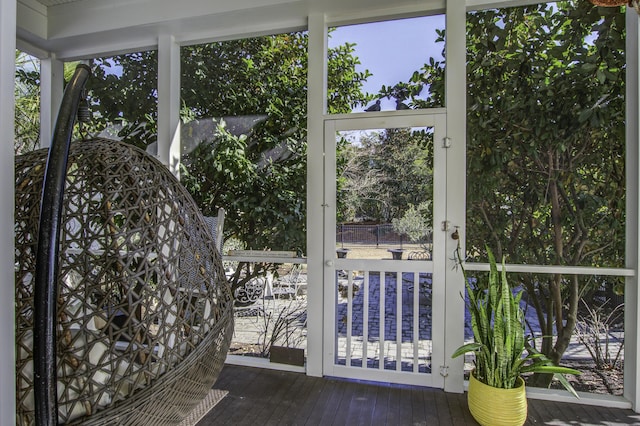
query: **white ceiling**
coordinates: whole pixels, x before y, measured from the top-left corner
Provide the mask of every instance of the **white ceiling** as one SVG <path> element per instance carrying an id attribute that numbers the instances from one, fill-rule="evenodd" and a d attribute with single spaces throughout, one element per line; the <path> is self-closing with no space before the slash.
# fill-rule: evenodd
<path id="1" fill-rule="evenodd" d="M 82 0 L 38 0 L 36 1 L 44 6 L 52 6 L 80 1 Z"/>
<path id="2" fill-rule="evenodd" d="M 160 36 L 171 36 L 180 45 L 305 29 L 308 17 L 313 14 L 323 14 L 330 23 L 349 23 L 393 17 L 413 16 L 444 12 L 447 1 L 464 1 L 460 0 L 178 0 L 17 0 L 17 35 L 19 48 L 42 58 L 53 55 L 66 61 L 156 48 Z M 541 0 L 465 0 L 469 9 L 533 3 Z"/>
<path id="3" fill-rule="evenodd" d="M 159 36 L 170 35 L 180 44 L 186 44 L 305 29 L 309 14 L 321 13 L 334 22 L 351 22 L 389 16 L 412 16 L 424 14 L 434 10 L 444 11 L 445 0 L 204 0 L 17 0 L 17 34 L 20 48 L 41 57 L 54 54 L 61 59 L 73 60 L 156 47 Z"/>

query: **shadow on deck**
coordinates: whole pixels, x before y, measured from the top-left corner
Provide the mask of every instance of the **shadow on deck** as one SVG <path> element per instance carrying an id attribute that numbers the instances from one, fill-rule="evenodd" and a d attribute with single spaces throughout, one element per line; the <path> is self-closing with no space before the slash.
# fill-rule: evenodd
<path id="1" fill-rule="evenodd" d="M 303 374 L 231 365 L 225 365 L 214 388 L 228 390 L 229 394 L 221 401 L 199 422 L 197 426 L 220 425 L 442 425 L 476 425 L 467 407 L 466 394 L 454 394 L 431 388 L 410 386 L 378 384 L 330 378 L 309 377 Z M 629 410 L 530 399 L 527 425 L 640 425 L 640 415 Z"/>

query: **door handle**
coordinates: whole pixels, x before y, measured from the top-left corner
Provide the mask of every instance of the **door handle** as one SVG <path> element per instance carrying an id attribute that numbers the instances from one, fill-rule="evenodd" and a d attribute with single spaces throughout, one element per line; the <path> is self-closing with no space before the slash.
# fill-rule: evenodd
<path id="1" fill-rule="evenodd" d="M 333 260 L 327 260 L 325 263 L 326 266 L 329 267 L 333 267 L 334 265 L 334 264 Z"/>

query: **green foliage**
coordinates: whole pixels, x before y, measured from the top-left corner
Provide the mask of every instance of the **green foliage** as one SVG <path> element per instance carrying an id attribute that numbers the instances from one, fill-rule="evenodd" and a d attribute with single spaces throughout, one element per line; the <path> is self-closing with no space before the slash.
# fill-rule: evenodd
<path id="1" fill-rule="evenodd" d="M 525 336 L 524 314 L 520 306 L 521 290 L 515 294 L 509 285 L 503 258 L 501 271 L 498 272 L 495 258 L 491 251 L 487 249 L 490 266 L 489 278 L 486 286 L 468 279 L 461 263 L 468 298 L 467 307 L 470 313 L 474 338 L 474 342 L 461 346 L 452 355 L 453 359 L 468 352 L 475 352 L 475 377 L 481 382 L 493 387 L 509 389 L 514 387 L 520 374 L 533 372 L 552 373 L 574 396 L 579 397 L 563 374 L 581 374 L 577 370 L 555 365 L 545 356 L 534 349 Z"/>
<path id="2" fill-rule="evenodd" d="M 380 222 L 388 222 L 403 215 L 410 204 L 429 198 L 433 191 L 433 134 L 423 129 L 393 128 L 394 129 L 375 130 L 368 133 L 356 132 L 356 140 L 348 141 L 344 138 L 338 143 L 337 158 L 338 180 L 337 184 L 338 198 L 338 220 L 351 221 L 357 218 L 371 218 Z"/>
<path id="3" fill-rule="evenodd" d="M 359 60 L 354 54 L 354 50 L 355 44 L 349 43 L 328 50 L 328 91 L 327 112 L 330 114 L 349 113 L 354 108 L 361 104 L 365 104 L 374 98 L 374 96 L 364 96 L 361 91 L 362 84 L 366 79 L 372 75 L 368 70 L 361 72 L 356 72 L 356 65 L 360 64 Z"/>
<path id="4" fill-rule="evenodd" d="M 486 240 L 497 249 L 497 255 L 508 254 L 511 262 L 523 263 L 606 266 L 622 266 L 624 257 L 625 176 L 624 171 L 624 71 L 624 14 L 618 9 L 595 8 L 587 2 L 573 1 L 506 9 L 480 11 L 469 14 L 467 22 L 468 134 L 468 245 L 471 252 L 481 252 Z M 421 80 L 444 79 L 442 64 L 425 65 L 427 71 Z"/>
<path id="5" fill-rule="evenodd" d="M 40 63 L 38 59 L 20 51 L 16 50 L 15 97 L 15 123 L 14 150 L 16 154 L 22 154 L 37 149 L 40 145 Z M 69 81 L 73 75 L 78 62 L 66 62 L 63 71 L 65 82 Z M 79 138 L 78 130 L 74 127 L 74 137 Z"/>
<path id="6" fill-rule="evenodd" d="M 292 33 L 188 46 L 181 48 L 181 88 L 183 129 L 182 140 L 192 142 L 191 147 L 183 152 L 181 178 L 205 215 L 213 215 L 221 205 L 227 210 L 225 237 L 234 236 L 245 243 L 247 249 L 295 250 L 302 255 L 306 250 L 306 166 L 307 34 L 303 32 Z M 116 123 L 114 136 L 144 148 L 155 140 L 157 131 L 157 51 L 148 51 L 94 60 L 94 76 L 88 84 L 92 98 L 95 125 L 91 132 L 103 131 L 109 123 Z M 329 52 L 329 83 L 336 90 L 329 95 L 332 112 L 348 112 L 352 106 L 367 101 L 360 88 L 367 74 L 354 72 L 357 59 L 353 55 L 353 45 L 344 45 Z"/>
<path id="7" fill-rule="evenodd" d="M 93 117 L 88 129 L 89 133 L 96 134 L 102 132 L 104 136 L 121 140 L 144 149 L 157 138 L 157 121 L 158 117 L 157 106 L 157 51 L 153 50 L 103 58 L 93 59 L 92 76 L 85 86 L 89 92 L 91 109 Z"/>
<path id="8" fill-rule="evenodd" d="M 237 140 L 235 149 L 227 150 L 220 132 L 184 159 L 184 182 L 205 212 L 223 205 L 228 211 L 228 230 L 246 243 L 248 249 L 296 250 L 300 255 L 306 252 L 306 165 L 307 33 L 293 33 L 193 46 L 183 49 L 183 71 L 182 92 L 186 107 L 198 122 L 216 117 L 260 116 L 265 118 L 243 135 L 245 139 L 241 142 L 230 128 L 225 137 L 229 140 Z M 332 112 L 348 112 L 351 106 L 363 101 L 361 86 L 365 76 L 354 71 L 357 59 L 352 56 L 353 46 L 345 45 L 329 51 L 329 85 L 337 89 L 329 95 Z M 206 150 L 210 156 L 202 156 Z"/>
<path id="9" fill-rule="evenodd" d="M 467 248 L 469 253 L 483 253 L 484 244 L 492 246 L 498 256 L 508 255 L 511 263 L 620 267 L 624 265 L 625 217 L 625 105 L 625 23 L 624 8 L 598 8 L 585 1 L 563 1 L 515 8 L 477 11 L 467 15 Z M 541 351 L 556 363 L 562 358 L 575 329 L 580 292 L 590 279 L 576 276 L 521 274 L 516 279 L 523 283 L 536 311 L 543 336 Z M 444 96 L 444 63 L 432 61 L 424 65 L 414 84 L 425 84 L 432 94 L 424 106 L 437 105 Z"/>
<path id="10" fill-rule="evenodd" d="M 246 242 L 248 249 L 296 250 L 301 254 L 305 249 L 306 123 L 306 36 L 302 33 L 288 34 L 193 46 L 182 49 L 182 92 L 186 109 L 192 113 L 197 125 L 222 117 L 263 116 L 248 132 L 240 133 L 229 127 L 222 131 L 220 125 L 192 152 L 183 158 L 183 181 L 205 213 L 224 205 L 228 212 L 227 231 Z"/>
<path id="11" fill-rule="evenodd" d="M 410 203 L 409 206 L 402 217 L 392 219 L 392 225 L 394 230 L 401 235 L 407 235 L 411 242 L 424 242 L 425 238 L 432 233 L 431 225 L 432 221 L 431 216 L 431 201 L 430 201 L 420 203 L 417 207 Z"/>
<path id="12" fill-rule="evenodd" d="M 39 60 L 17 50 L 16 51 L 16 61 L 15 84 L 14 95 L 15 93 L 15 114 L 14 125 L 15 129 L 14 144 L 14 148 L 15 154 L 22 154 L 34 150 L 39 146 L 40 130 L 40 85 Z"/>

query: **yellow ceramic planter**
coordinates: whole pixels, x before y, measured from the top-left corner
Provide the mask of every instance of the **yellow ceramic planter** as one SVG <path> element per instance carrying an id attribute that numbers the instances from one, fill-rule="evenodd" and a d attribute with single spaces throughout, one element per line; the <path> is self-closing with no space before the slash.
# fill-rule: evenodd
<path id="1" fill-rule="evenodd" d="M 480 382 L 471 373 L 469 382 L 468 395 L 468 405 L 471 413 L 477 422 L 484 426 L 521 426 L 525 423 L 527 416 L 527 405 L 525 385 L 523 379 L 519 376 L 516 388 L 510 389 L 504 389 L 492 387 Z"/>

